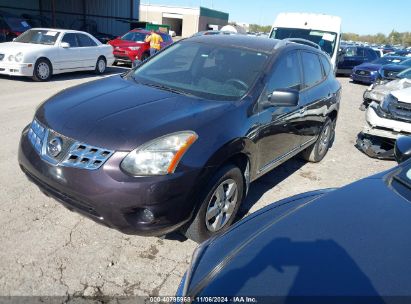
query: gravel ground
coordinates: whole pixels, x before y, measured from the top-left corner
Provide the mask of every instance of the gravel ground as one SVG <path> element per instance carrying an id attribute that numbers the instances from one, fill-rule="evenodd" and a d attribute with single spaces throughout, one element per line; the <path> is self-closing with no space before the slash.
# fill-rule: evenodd
<path id="1" fill-rule="evenodd" d="M 91 296 L 152 295 L 173 295 L 188 264 L 196 244 L 189 240 L 182 241 L 124 235 L 69 211 L 53 200 L 43 195 L 34 185 L 29 182 L 19 168 L 17 162 L 17 150 L 20 133 L 24 126 L 31 121 L 34 112 L 39 103 L 62 89 L 98 78 L 86 72 L 54 77 L 50 83 L 36 83 L 27 79 L 0 77 L 0 131 L 2 142 L 0 149 L 0 244 L 0 295 L 7 296 L 56 296 L 79 295 Z M 364 122 L 364 113 L 358 110 L 365 87 L 350 83 L 348 78 L 339 78 L 343 88 L 341 106 L 334 145 L 323 161 L 318 164 L 306 163 L 297 159 L 289 161 L 252 184 L 243 212 L 253 212 L 274 201 L 302 192 L 321 188 L 340 187 L 361 178 L 392 167 L 394 162 L 374 160 L 360 153 L 354 146 L 357 133 L 361 130 Z M 111 73 L 121 72 L 121 68 L 110 68 Z"/>

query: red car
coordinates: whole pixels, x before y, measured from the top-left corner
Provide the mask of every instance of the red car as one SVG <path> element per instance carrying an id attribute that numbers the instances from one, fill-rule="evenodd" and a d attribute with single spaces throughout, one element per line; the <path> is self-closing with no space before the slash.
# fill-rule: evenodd
<path id="1" fill-rule="evenodd" d="M 118 62 L 132 63 L 136 58 L 136 57 L 140 60 L 144 60 L 150 56 L 150 44 L 144 41 L 147 35 L 150 35 L 150 31 L 143 29 L 134 29 L 122 36 L 108 42 L 108 44 L 113 45 L 113 53 L 115 57 L 114 65 Z M 161 43 L 161 49 L 173 43 L 173 41 L 170 35 L 163 33 L 157 32 L 163 39 L 163 43 Z"/>

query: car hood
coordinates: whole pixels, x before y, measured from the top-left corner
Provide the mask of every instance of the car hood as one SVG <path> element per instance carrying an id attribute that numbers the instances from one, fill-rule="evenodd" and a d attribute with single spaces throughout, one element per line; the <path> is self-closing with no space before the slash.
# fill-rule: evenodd
<path id="1" fill-rule="evenodd" d="M 110 41 L 110 44 L 114 47 L 127 47 L 134 46 L 132 47 L 139 46 L 147 43 L 143 41 L 132 41 L 117 39 Z"/>
<path id="2" fill-rule="evenodd" d="M 36 44 L 29 43 L 11 42 L 7 42 L 5 43 L 0 43 L 0 53 L 7 54 L 16 54 L 19 52 L 23 52 L 23 54 L 28 52 L 32 52 L 38 50 L 43 50 L 47 48 L 54 47 L 50 45 Z"/>
<path id="3" fill-rule="evenodd" d="M 380 69 L 382 65 L 380 64 L 367 63 L 363 63 L 355 67 L 354 69 L 359 70 L 374 71 L 378 71 Z"/>
<path id="4" fill-rule="evenodd" d="M 177 94 L 138 84 L 131 80 L 124 79 L 120 76 L 114 76 L 84 84 L 62 91 L 43 103 L 36 112 L 37 119 L 48 127 L 63 135 L 85 143 L 110 149 L 129 151 L 149 140 L 167 134 L 183 130 L 195 130 L 223 113 L 229 107 L 233 105 L 229 102 L 209 101 Z"/>
<path id="5" fill-rule="evenodd" d="M 406 103 L 411 103 L 411 87 L 409 87 L 407 88 L 394 91 L 391 92 L 392 95 L 398 99 L 398 101 Z"/>
<path id="6" fill-rule="evenodd" d="M 187 295 L 202 295 L 305 296 L 346 296 L 407 295 L 411 289 L 408 271 L 410 267 L 411 243 L 407 240 L 410 230 L 411 204 L 388 187 L 381 175 L 365 179 L 329 193 L 289 203 L 280 202 L 263 209 L 253 219 L 240 222 L 227 233 L 205 245 L 199 256 Z M 278 211 L 282 208 L 287 208 L 282 212 Z"/>

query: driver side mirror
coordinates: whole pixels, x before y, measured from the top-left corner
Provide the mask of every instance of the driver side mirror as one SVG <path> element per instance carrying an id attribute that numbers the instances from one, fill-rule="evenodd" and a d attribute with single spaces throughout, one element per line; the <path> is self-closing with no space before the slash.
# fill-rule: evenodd
<path id="1" fill-rule="evenodd" d="M 298 91 L 294 89 L 278 89 L 269 94 L 268 97 L 268 101 L 274 106 L 296 106 L 298 105 L 299 97 L 299 91 Z"/>
<path id="2" fill-rule="evenodd" d="M 411 136 L 400 136 L 402 137 L 398 137 L 395 143 L 394 152 L 395 159 L 399 164 L 411 158 Z"/>
<path id="3" fill-rule="evenodd" d="M 61 42 L 60 45 L 62 48 L 70 48 L 70 44 L 66 42 Z"/>

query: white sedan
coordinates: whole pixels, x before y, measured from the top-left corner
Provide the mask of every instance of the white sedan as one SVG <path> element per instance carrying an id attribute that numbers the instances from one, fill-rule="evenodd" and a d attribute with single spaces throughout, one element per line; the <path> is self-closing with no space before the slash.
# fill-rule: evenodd
<path id="1" fill-rule="evenodd" d="M 91 35 L 85 32 L 70 30 L 59 30 L 43 28 L 34 28 L 23 33 L 12 42 L 0 43 L 0 74 L 15 76 L 28 76 L 37 81 L 47 81 L 55 74 L 85 70 L 93 70 L 98 74 L 102 74 L 106 69 L 107 65 L 112 65 L 114 61 L 113 51 L 112 46 L 103 44 Z"/>

